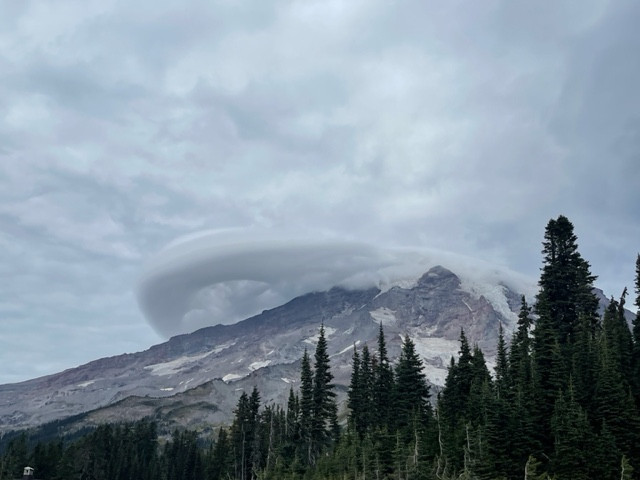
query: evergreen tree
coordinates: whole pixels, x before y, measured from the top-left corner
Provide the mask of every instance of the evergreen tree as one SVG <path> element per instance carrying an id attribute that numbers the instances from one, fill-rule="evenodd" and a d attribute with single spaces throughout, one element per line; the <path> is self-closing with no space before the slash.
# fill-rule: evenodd
<path id="1" fill-rule="evenodd" d="M 444 470 L 454 473 L 463 470 L 464 454 L 464 446 L 467 440 L 467 422 L 470 421 L 469 406 L 474 373 L 473 358 L 464 330 L 461 329 L 459 356 L 457 363 L 452 357 L 445 384 L 438 401 L 438 419 L 440 455 L 440 461 L 445 464 Z"/>
<path id="2" fill-rule="evenodd" d="M 335 398 L 334 385 L 332 384 L 333 376 L 330 370 L 329 356 L 327 349 L 327 344 L 325 336 L 324 325 L 321 325 L 318 342 L 316 346 L 313 383 L 313 407 L 311 427 L 311 436 L 313 447 L 316 454 L 320 452 L 322 448 L 328 445 L 335 433 L 336 417 L 337 408 Z"/>
<path id="3" fill-rule="evenodd" d="M 636 404 L 640 410 L 640 255 L 639 253 L 636 260 L 635 291 L 636 295 L 635 304 L 637 311 L 636 315 L 633 321 L 632 331 L 634 344 L 632 358 L 632 387 Z"/>
<path id="4" fill-rule="evenodd" d="M 221 480 L 230 477 L 233 470 L 232 451 L 228 433 L 226 429 L 221 428 L 218 434 L 218 437 L 210 453 L 206 468 L 207 478 L 211 480 Z"/>
<path id="5" fill-rule="evenodd" d="M 386 427 L 388 431 L 393 421 L 392 414 L 393 389 L 394 383 L 393 370 L 389 361 L 384 333 L 381 322 L 379 326 L 378 343 L 377 367 L 374 374 L 374 409 L 376 417 L 375 422 L 380 429 Z"/>
<path id="6" fill-rule="evenodd" d="M 424 428 L 430 423 L 432 415 L 431 406 L 429 402 L 430 396 L 429 387 L 423 369 L 422 361 L 416 351 L 415 346 L 409 335 L 405 335 L 399 360 L 395 370 L 395 418 L 396 425 L 401 430 L 405 430 L 412 424 L 414 419 Z"/>
<path id="7" fill-rule="evenodd" d="M 551 433 L 549 421 L 554 410 L 557 393 L 567 388 L 575 351 L 575 344 L 581 324 L 585 326 L 589 336 L 594 337 L 598 328 L 599 318 L 597 314 L 598 301 L 593 291 L 593 283 L 596 277 L 591 274 L 589 263 L 583 259 L 578 251 L 577 238 L 573 232 L 573 226 L 566 217 L 560 216 L 555 220 L 550 220 L 546 227 L 543 245 L 543 266 L 539 284 L 540 290 L 537 296 L 536 309 L 538 317 L 533 334 L 533 368 L 534 396 L 537 400 L 533 414 L 535 421 L 539 427 L 537 438 L 542 446 L 549 446 L 551 442 Z M 585 392 L 579 391 L 576 396 L 583 399 Z"/>
<path id="8" fill-rule="evenodd" d="M 348 398 L 347 405 L 350 411 L 349 414 L 349 427 L 356 431 L 358 435 L 362 436 L 364 433 L 362 418 L 362 391 L 360 367 L 360 356 L 358 353 L 356 345 L 354 344 L 353 349 L 351 378 L 348 393 Z"/>
<path id="9" fill-rule="evenodd" d="M 580 480 L 590 480 L 588 468 L 591 449 L 589 443 L 593 435 L 591 431 L 584 412 L 575 400 L 573 396 L 572 388 L 570 388 L 569 398 L 565 400 L 565 395 L 560 393 L 556 402 L 551 423 L 554 439 L 555 452 L 552 461 L 553 471 L 561 478 Z"/>
<path id="10" fill-rule="evenodd" d="M 637 459 L 636 449 L 639 429 L 637 412 L 634 403 L 625 390 L 623 378 L 616 366 L 616 355 L 609 346 L 606 335 L 603 335 L 601 341 L 599 366 L 594 397 L 594 422 L 600 426 L 604 421 L 616 440 L 616 444 L 622 453 Z"/>
<path id="11" fill-rule="evenodd" d="M 593 450 L 590 455 L 588 469 L 591 478 L 595 478 L 603 480 L 616 480 L 619 478 L 618 473 L 618 467 L 622 456 L 616 445 L 615 438 L 607 427 L 606 422 L 602 422 L 599 433 L 593 437 Z"/>
<path id="12" fill-rule="evenodd" d="M 591 274 L 589 263 L 583 259 L 578 251 L 577 238 L 573 232 L 573 226 L 567 218 L 561 215 L 555 220 L 550 220 L 546 227 L 542 253 L 544 254 L 542 272 L 539 283 L 540 291 L 537 297 L 536 310 L 540 316 L 546 316 L 550 319 L 552 328 L 557 333 L 559 344 L 563 346 L 572 343 L 572 337 L 581 315 L 590 320 L 594 331 L 598 321 L 597 309 L 599 301 L 593 292 L 593 283 L 597 277 Z"/>
<path id="13" fill-rule="evenodd" d="M 300 432 L 302 440 L 301 444 L 302 452 L 301 450 L 303 463 L 311 464 L 312 460 L 311 443 L 312 445 L 312 422 L 314 406 L 314 398 L 313 373 L 311 368 L 309 356 L 306 347 L 302 358 L 301 369 L 300 400 Z"/>
<path id="14" fill-rule="evenodd" d="M 531 381 L 531 353 L 530 330 L 533 322 L 530 316 L 531 310 L 526 301 L 524 294 L 521 298 L 521 305 L 518 317 L 517 329 L 513 336 L 509 356 L 509 379 L 514 387 L 518 391 L 522 391 L 530 385 Z"/>
<path id="15" fill-rule="evenodd" d="M 299 426 L 300 416 L 300 409 L 299 400 L 292 387 L 290 389 L 287 406 L 285 429 L 285 435 L 288 440 L 293 441 L 297 440 L 299 438 L 300 430 Z"/>
<path id="16" fill-rule="evenodd" d="M 233 448 L 235 461 L 234 468 L 236 478 L 243 480 L 251 479 L 260 452 L 256 451 L 257 444 L 256 439 L 258 432 L 258 416 L 260 405 L 260 396 L 256 387 L 254 387 L 250 396 L 243 392 L 239 398 L 235 412 L 235 417 L 231 429 L 232 444 Z"/>
<path id="17" fill-rule="evenodd" d="M 590 418 L 593 418 L 594 408 L 593 399 L 594 401 L 598 364 L 598 338 L 592 336 L 590 323 L 582 318 L 575 336 L 575 341 L 573 345 L 573 355 L 571 359 L 571 377 L 575 385 L 574 393 L 576 400 L 585 410 Z M 556 381 L 553 384 L 559 387 L 565 383 L 565 381 Z"/>
<path id="18" fill-rule="evenodd" d="M 368 433 L 371 429 L 374 422 L 374 387 L 375 383 L 374 374 L 374 367 L 372 364 L 372 360 L 368 346 L 365 344 L 362 350 L 362 354 L 360 364 L 360 386 L 361 392 L 360 401 L 361 411 L 360 420 L 363 433 Z"/>
<path id="19" fill-rule="evenodd" d="M 512 383 L 510 376 L 510 371 L 508 361 L 508 355 L 502 324 L 500 322 L 496 356 L 495 379 L 496 393 L 499 398 L 508 398 L 510 395 L 510 387 Z"/>
<path id="20" fill-rule="evenodd" d="M 633 340 L 631 332 L 625 318 L 624 312 L 625 298 L 627 294 L 627 289 L 625 288 L 618 303 L 612 298 L 605 312 L 603 320 L 603 330 L 608 348 L 608 352 L 611 361 L 613 361 L 612 367 L 616 369 L 621 375 L 621 380 L 625 382 L 625 386 L 629 386 L 632 373 Z"/>

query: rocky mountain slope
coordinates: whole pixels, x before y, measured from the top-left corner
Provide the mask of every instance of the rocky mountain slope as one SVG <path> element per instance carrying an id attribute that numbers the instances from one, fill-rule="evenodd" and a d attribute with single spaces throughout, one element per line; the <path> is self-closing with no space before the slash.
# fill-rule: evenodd
<path id="1" fill-rule="evenodd" d="M 169 425 L 223 424 L 229 420 L 240 392 L 258 386 L 264 402 L 285 402 L 290 388 L 297 388 L 300 359 L 306 347 L 313 354 L 320 324 L 324 322 L 332 365 L 340 397 L 344 398 L 349 378 L 353 345 L 361 348 L 366 342 L 374 351 L 380 322 L 384 326 L 390 358 L 395 359 L 400 352 L 401 335 L 410 335 L 424 359 L 428 378 L 434 385 L 443 385 L 450 357 L 457 353 L 460 328 L 464 328 L 471 343 L 478 343 L 491 363 L 501 322 L 509 333 L 515 324 L 521 295 L 499 282 L 479 284 L 462 279 L 440 266 L 431 269 L 413 284 L 393 287 L 383 292 L 377 288 L 353 291 L 340 288 L 303 295 L 285 304 L 233 325 L 219 325 L 176 337 L 142 352 L 105 358 L 56 374 L 19 383 L 0 386 L 0 430 L 24 428 L 86 412 L 82 417 L 85 423 L 133 419 L 149 416 L 162 419 Z"/>

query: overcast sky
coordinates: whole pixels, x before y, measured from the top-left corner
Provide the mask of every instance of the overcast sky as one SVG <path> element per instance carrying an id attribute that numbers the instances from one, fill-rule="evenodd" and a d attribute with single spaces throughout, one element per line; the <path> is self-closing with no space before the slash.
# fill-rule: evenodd
<path id="1" fill-rule="evenodd" d="M 339 242 L 364 242 L 376 248 L 417 247 L 451 251 L 501 265 L 537 279 L 544 228 L 549 219 L 563 213 L 573 222 L 581 250 L 606 293 L 618 296 L 625 285 L 632 287 L 636 254 L 640 249 L 640 33 L 640 2 L 628 1 L 363 1 L 71 1 L 41 2 L 0 0 L 0 383 L 19 381 L 65 369 L 100 357 L 146 349 L 164 338 L 147 323 L 137 304 L 135 292 L 146 263 L 174 239 L 206 230 L 233 232 L 260 244 L 260 232 L 278 232 Z"/>

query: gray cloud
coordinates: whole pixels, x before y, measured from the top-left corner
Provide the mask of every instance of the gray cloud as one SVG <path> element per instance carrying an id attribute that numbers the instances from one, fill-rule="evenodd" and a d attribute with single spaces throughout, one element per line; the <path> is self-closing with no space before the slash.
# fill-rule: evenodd
<path id="1" fill-rule="evenodd" d="M 92 359 L 90 355 L 62 357 L 61 351 L 81 351 L 80 346 L 50 347 L 66 339 L 54 329 L 45 338 L 34 334 L 41 324 L 55 325 L 106 346 L 95 354 L 120 353 L 122 330 L 138 324 L 139 333 L 126 349 L 143 349 L 158 338 L 137 312 L 132 292 L 143 261 L 173 239 L 201 229 L 247 228 L 292 232 L 294 239 L 311 232 L 340 241 L 392 247 L 423 247 L 454 251 L 537 276 L 541 238 L 547 220 L 563 212 L 574 222 L 582 251 L 607 294 L 617 294 L 631 282 L 640 233 L 638 97 L 640 34 L 634 23 L 640 8 L 634 1 L 555 2 L 542 10 L 525 1 L 465 2 L 285 1 L 244 4 L 236 2 L 92 2 L 20 3 L 0 0 L 0 209 L 2 293 L 3 321 L 20 323 L 46 359 L 60 357 L 58 367 Z M 0 334 L 2 360 L 16 380 L 55 369 L 12 364 L 19 354 L 8 334 Z M 216 293 L 228 303 L 248 286 L 238 283 Z"/>
<path id="2" fill-rule="evenodd" d="M 478 281 L 483 280 L 494 284 L 503 283 L 518 291 L 533 295 L 535 281 L 522 275 L 473 259 L 442 251 L 382 248 L 363 243 L 347 242 L 334 239 L 303 238 L 282 232 L 262 232 L 244 229 L 233 229 L 219 232 L 204 232 L 172 242 L 147 264 L 138 284 L 138 301 L 144 314 L 158 332 L 166 336 L 190 332 L 198 328 L 219 324 L 229 324 L 277 306 L 305 293 L 327 290 L 334 286 L 387 289 L 394 285 L 412 284 L 431 267 L 441 264 L 453 269 L 457 274 Z"/>

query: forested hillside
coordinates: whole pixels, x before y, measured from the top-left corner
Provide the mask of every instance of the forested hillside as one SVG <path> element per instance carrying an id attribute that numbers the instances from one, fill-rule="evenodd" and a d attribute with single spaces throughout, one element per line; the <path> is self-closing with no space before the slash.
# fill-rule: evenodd
<path id="1" fill-rule="evenodd" d="M 298 391 L 291 390 L 287 405 L 262 405 L 258 389 L 240 396 L 232 425 L 219 431 L 217 438 L 203 443 L 194 432 L 177 432 L 169 439 L 158 439 L 153 421 L 146 419 L 131 425 L 105 425 L 78 439 L 34 444 L 26 434 L 12 440 L 4 449 L 0 479 L 17 478 L 24 464 L 36 467 L 36 476 L 45 479 L 304 479 L 573 479 L 639 479 L 640 471 L 640 312 L 636 316 L 631 329 L 625 319 L 626 288 L 618 300 L 613 299 L 600 318 L 589 263 L 580 255 L 572 224 L 564 215 L 550 221 L 545 230 L 539 293 L 535 299 L 522 299 L 517 328 L 509 342 L 500 334 L 494 373 L 488 369 L 482 350 L 469 343 L 461 330 L 458 360 L 452 358 L 444 388 L 438 393 L 431 391 L 424 374 L 421 360 L 409 335 L 404 336 L 401 357 L 392 365 L 387 355 L 384 330 L 381 324 L 377 344 L 354 349 L 347 410 L 339 413 L 333 389 L 330 359 L 322 324 L 314 354 L 304 352 Z M 640 309 L 640 254 L 636 260 L 635 305 Z"/>

